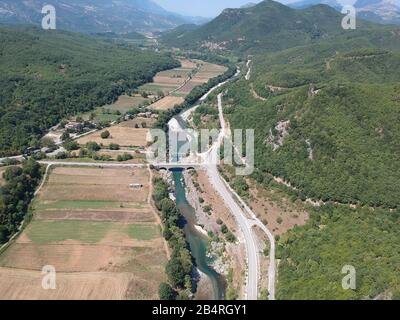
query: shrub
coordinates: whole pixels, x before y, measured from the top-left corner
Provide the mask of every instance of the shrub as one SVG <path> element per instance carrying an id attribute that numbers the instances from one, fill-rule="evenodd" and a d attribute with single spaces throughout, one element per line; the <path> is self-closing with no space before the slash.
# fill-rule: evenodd
<path id="1" fill-rule="evenodd" d="M 104 139 L 108 139 L 110 137 L 110 133 L 107 129 L 105 132 L 104 130 L 101 134 L 101 138 Z"/>
<path id="2" fill-rule="evenodd" d="M 159 296 L 160 300 L 175 300 L 177 295 L 176 291 L 168 284 L 166 283 L 161 283 L 159 287 Z"/>

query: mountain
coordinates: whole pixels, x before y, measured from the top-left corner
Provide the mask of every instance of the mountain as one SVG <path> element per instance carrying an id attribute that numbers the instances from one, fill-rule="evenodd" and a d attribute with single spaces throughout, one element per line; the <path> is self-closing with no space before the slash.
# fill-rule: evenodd
<path id="1" fill-rule="evenodd" d="M 253 7 L 257 5 L 258 4 L 250 2 L 248 3 L 243 5 L 239 8 L 249 8 Z"/>
<path id="2" fill-rule="evenodd" d="M 229 30 L 234 39 L 243 31 L 253 30 L 257 38 L 242 45 L 237 52 L 233 46 L 226 49 L 238 54 L 252 53 L 250 78 L 240 77 L 225 88 L 223 98 L 226 114 L 231 130 L 249 128 L 254 129 L 255 171 L 250 177 L 246 177 L 247 187 L 236 187 L 238 192 L 246 188 L 288 199 L 297 204 L 306 203 L 310 218 L 304 227 L 297 226 L 289 232 L 278 234 L 276 242 L 276 258 L 280 260 L 277 281 L 276 296 L 278 300 L 340 300 L 400 298 L 400 279 L 397 267 L 400 261 L 400 249 L 396 240 L 399 236 L 400 206 L 400 27 L 366 23 L 360 19 L 357 30 L 340 31 L 341 15 L 322 5 L 301 10 L 285 9 L 276 4 L 256 7 L 261 17 L 251 20 L 246 15 L 257 16 L 255 11 L 240 10 L 229 13 L 231 20 L 218 18 L 218 24 L 211 25 L 218 31 L 205 33 L 214 42 L 229 39 Z M 357 273 L 357 290 L 344 290 L 340 284 L 342 267 L 348 264 L 356 267 Z M 287 17 L 302 21 L 294 39 L 287 34 L 295 32 Z M 295 216 L 289 210 L 281 216 L 280 221 L 287 221 Z M 279 222 L 274 226 L 267 220 L 272 231 L 282 230 Z M 250 205 L 255 204 L 252 191 L 246 197 Z M 229 181 L 234 188 L 239 179 L 232 176 Z M 206 31 L 204 26 L 187 34 L 198 35 L 199 30 Z M 315 37 L 310 37 L 314 28 L 322 31 Z M 248 71 L 245 61 L 242 65 L 243 75 Z M 279 16 L 269 16 L 267 12 L 279 12 Z M 208 38 L 196 38 L 198 44 Z"/>
<path id="3" fill-rule="evenodd" d="M 161 41 L 168 45 L 188 49 L 199 49 L 217 51 L 231 51 L 247 53 L 276 51 L 296 46 L 309 44 L 324 39 L 330 38 L 347 32 L 341 28 L 342 14 L 327 5 L 319 5 L 300 10 L 294 9 L 273 1 L 264 1 L 250 8 L 232 9 L 226 9 L 216 18 L 210 22 L 195 29 L 181 32 L 174 39 L 169 32 L 166 37 L 161 37 Z M 361 29 L 369 23 L 360 20 L 357 28 Z"/>
<path id="4" fill-rule="evenodd" d="M 357 10 L 357 17 L 371 21 L 386 24 L 400 24 L 400 0 L 359 0 L 355 2 L 355 7 Z M 305 0 L 289 4 L 290 7 L 295 8 L 307 8 L 319 4 L 326 4 L 339 11 L 341 11 L 343 7 L 341 1 L 333 0 Z"/>
<path id="5" fill-rule="evenodd" d="M 149 50 L 117 46 L 90 36 L 62 31 L 45 31 L 36 27 L 14 26 L 16 27 L 0 27 L 0 54 L 2 61 L 0 65 L 0 157 L 22 153 L 27 146 L 36 146 L 39 140 L 49 128 L 61 120 L 79 112 L 85 112 L 112 102 L 124 92 L 152 80 L 153 76 L 159 71 L 179 66 L 179 63 L 167 55 L 160 54 Z"/>
<path id="6" fill-rule="evenodd" d="M 358 0 L 355 5 L 357 12 L 358 16 L 372 21 L 381 23 L 390 24 L 400 24 L 400 1 L 396 0 Z"/>
<path id="7" fill-rule="evenodd" d="M 56 8 L 57 18 L 57 28 L 66 30 L 86 33 L 109 32 L 124 33 L 133 31 L 150 32 L 171 29 L 185 23 L 195 23 L 204 22 L 203 18 L 193 17 L 184 17 L 174 13 L 169 12 L 150 0 L 121 0 L 117 1 L 101 0 L 54 0 L 50 3 Z M 0 23 L 13 24 L 28 24 L 41 25 L 41 21 L 43 17 L 41 13 L 42 8 L 45 3 L 41 0 L 31 0 L 27 1 L 17 0 L 0 0 Z"/>
<path id="8" fill-rule="evenodd" d="M 320 4 L 324 4 L 336 9 L 339 11 L 341 11 L 342 6 L 338 1 L 334 0 L 302 0 L 304 1 L 295 2 L 288 5 L 289 6 L 293 8 L 299 9 L 303 9 L 306 8 Z"/>

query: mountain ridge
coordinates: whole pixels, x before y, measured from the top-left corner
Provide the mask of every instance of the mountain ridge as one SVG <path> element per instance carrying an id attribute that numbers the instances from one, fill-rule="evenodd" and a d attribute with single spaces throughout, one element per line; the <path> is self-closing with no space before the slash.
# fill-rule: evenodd
<path id="1" fill-rule="evenodd" d="M 56 8 L 57 18 L 57 28 L 70 31 L 85 33 L 108 32 L 125 33 L 133 31 L 146 32 L 160 31 L 174 28 L 182 24 L 189 23 L 201 23 L 207 20 L 197 17 L 185 17 L 168 11 L 163 8 L 151 0 L 122 0 L 118 1 L 96 0 L 72 0 L 68 1 L 62 0 L 53 0 L 52 5 Z M 41 0 L 22 1 L 18 0 L 2 0 L 0 3 L 0 23 L 7 24 L 33 24 L 39 26 L 44 15 L 41 12 L 43 5 Z"/>
<path id="2" fill-rule="evenodd" d="M 268 0 L 260 3 L 253 7 L 236 9 L 225 9 L 220 15 L 210 22 L 193 30 L 186 31 L 182 30 L 173 37 L 173 31 L 168 33 L 168 37 L 161 37 L 161 41 L 170 46 L 186 49 L 199 49 L 217 51 L 232 51 L 251 54 L 255 51 L 266 52 L 282 50 L 287 48 L 310 43 L 353 31 L 344 30 L 341 26 L 343 15 L 336 10 L 326 5 L 317 5 L 302 9 L 294 9 L 274 1 Z M 366 21 L 358 21 L 358 28 L 360 31 L 371 24 Z"/>

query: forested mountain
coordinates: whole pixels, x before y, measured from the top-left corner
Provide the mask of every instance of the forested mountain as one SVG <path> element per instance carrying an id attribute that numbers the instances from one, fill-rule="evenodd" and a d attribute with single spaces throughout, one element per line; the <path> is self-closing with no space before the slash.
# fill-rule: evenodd
<path id="1" fill-rule="evenodd" d="M 177 33 L 177 38 L 164 36 L 164 42 L 177 47 L 217 51 L 222 54 L 236 55 L 244 60 L 251 59 L 250 80 L 242 78 L 226 87 L 224 97 L 225 110 L 232 129 L 255 129 L 255 171 L 252 177 L 265 188 L 283 190 L 294 200 L 308 200 L 318 205 L 309 208 L 310 218 L 305 227 L 297 227 L 277 239 L 279 265 L 277 295 L 278 299 L 383 299 L 400 298 L 400 280 L 397 269 L 400 258 L 397 242 L 400 218 L 400 27 L 384 26 L 358 20 L 357 30 L 343 30 L 341 26 L 342 15 L 328 6 L 320 5 L 301 10 L 292 9 L 270 1 L 266 1 L 254 7 L 245 9 L 227 10 L 212 22 L 196 29 Z M 341 285 L 342 267 L 350 264 L 357 269 L 357 290 L 344 290 Z M 291 187 L 277 183 L 273 177 L 285 180 Z M 248 68 L 243 64 L 243 74 Z"/>
<path id="2" fill-rule="evenodd" d="M 193 23 L 202 22 L 203 20 L 199 18 L 184 17 L 177 14 L 166 11 L 151 0 L 122 0 L 118 1 L 100 0 L 55 0 L 50 3 L 56 8 L 57 18 L 57 28 L 65 30 L 88 33 L 101 32 L 109 32 L 124 33 L 134 31 L 139 31 L 146 32 L 170 29 L 185 23 Z M 28 1 L 16 0 L 0 0 L 0 23 L 15 24 L 32 24 L 40 26 L 43 17 L 42 8 L 46 3 L 40 0 L 32 0 Z"/>
<path id="3" fill-rule="evenodd" d="M 389 24 L 400 24 L 400 2 L 397 0 L 358 0 L 353 3 L 348 3 L 354 5 L 357 10 L 357 17 L 375 22 Z M 289 6 L 293 8 L 305 8 L 319 4 L 325 4 L 330 6 L 340 11 L 342 10 L 343 6 L 346 2 L 334 0 L 304 0 L 299 2 L 291 3 Z"/>
<path id="4" fill-rule="evenodd" d="M 161 70 L 179 66 L 178 62 L 168 56 L 138 49 L 118 47 L 86 36 L 58 31 L 44 31 L 40 29 L 24 27 L 9 28 L 1 27 L 0 34 L 0 155 L 4 156 L 22 152 L 28 146 L 35 143 L 50 126 L 54 125 L 63 117 L 112 102 L 127 89 L 151 81 L 155 73 Z"/>
<path id="5" fill-rule="evenodd" d="M 297 46 L 310 44 L 342 34 L 349 34 L 341 28 L 342 15 L 334 9 L 325 5 L 319 5 L 300 10 L 290 8 L 274 1 L 266 0 L 251 8 L 231 9 L 226 9 L 216 19 L 194 30 L 180 30 L 175 38 L 171 38 L 171 33 L 167 33 L 161 40 L 168 45 L 188 49 L 198 49 L 224 52 L 231 51 L 238 53 L 263 53 L 286 49 Z M 358 21 L 358 29 L 368 28 L 370 24 L 364 21 Z"/>

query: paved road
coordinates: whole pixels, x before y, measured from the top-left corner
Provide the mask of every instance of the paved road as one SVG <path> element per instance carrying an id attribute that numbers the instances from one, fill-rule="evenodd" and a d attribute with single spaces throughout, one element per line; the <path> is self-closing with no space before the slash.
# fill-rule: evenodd
<path id="1" fill-rule="evenodd" d="M 211 183 L 224 200 L 227 206 L 234 216 L 241 230 L 244 237 L 247 254 L 248 274 L 247 273 L 246 294 L 248 300 L 254 300 L 258 299 L 259 269 L 260 265 L 259 252 L 257 245 L 257 240 L 253 230 L 253 226 L 257 225 L 266 233 L 270 242 L 270 252 L 269 279 L 268 288 L 270 300 L 275 300 L 275 241 L 272 234 L 261 222 L 245 203 L 229 185 L 225 181 L 221 176 L 218 170 L 217 166 L 219 155 L 219 148 L 223 139 L 227 132 L 223 113 L 222 100 L 222 94 L 218 94 L 218 101 L 219 117 L 221 125 L 221 130 L 217 141 L 208 152 L 206 161 L 207 163 L 206 167 L 209 179 Z M 240 201 L 241 207 L 235 200 L 236 197 Z M 250 218 L 247 217 L 246 211 Z"/>

